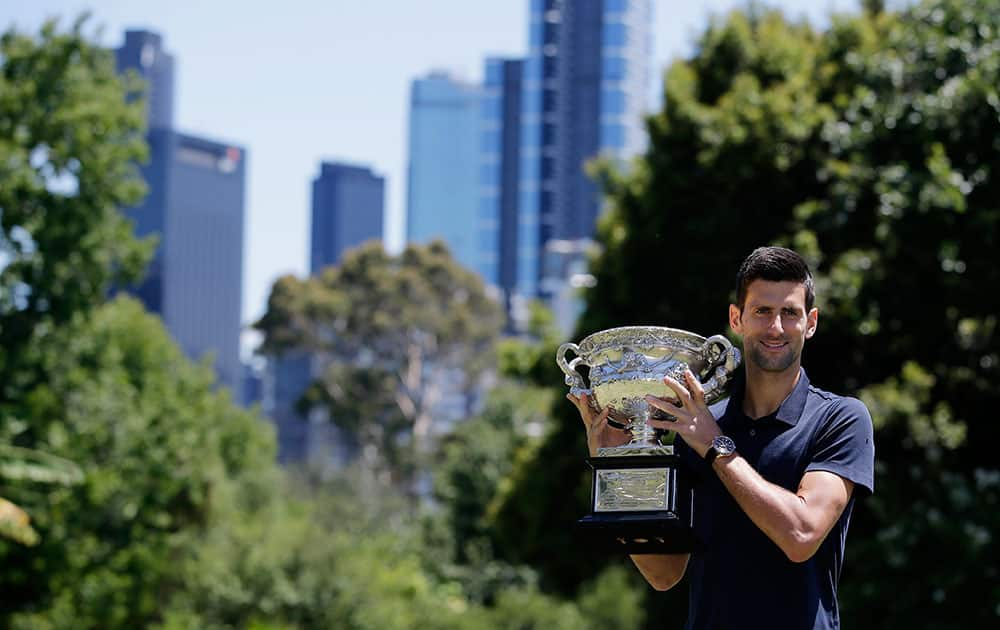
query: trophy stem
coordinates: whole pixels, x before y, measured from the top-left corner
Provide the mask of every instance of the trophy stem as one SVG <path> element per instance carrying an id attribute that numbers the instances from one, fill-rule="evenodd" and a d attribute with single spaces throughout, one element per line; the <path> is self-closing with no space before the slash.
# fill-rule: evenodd
<path id="1" fill-rule="evenodd" d="M 648 403 L 644 400 L 638 400 L 632 409 L 633 413 L 630 418 L 628 429 L 632 436 L 630 442 L 622 446 L 610 447 L 603 447 L 598 449 L 598 457 L 606 457 L 645 455 L 672 455 L 674 450 L 672 445 L 662 445 L 657 439 L 656 430 L 649 425 L 650 411 Z"/>
<path id="2" fill-rule="evenodd" d="M 652 446 L 656 444 L 655 433 L 655 429 L 649 425 L 650 412 L 649 405 L 644 399 L 636 402 L 635 409 L 636 413 L 631 419 L 629 427 L 632 437 L 629 446 Z"/>

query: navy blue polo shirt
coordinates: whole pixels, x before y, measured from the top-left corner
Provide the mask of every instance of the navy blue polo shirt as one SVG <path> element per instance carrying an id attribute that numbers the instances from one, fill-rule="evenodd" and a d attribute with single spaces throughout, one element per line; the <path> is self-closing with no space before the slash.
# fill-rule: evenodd
<path id="1" fill-rule="evenodd" d="M 811 560 L 794 564 L 744 513 L 709 466 L 678 438 L 678 451 L 697 472 L 695 528 L 708 548 L 692 554 L 687 571 L 690 588 L 688 628 L 692 630 L 715 629 L 819 630 L 840 628 L 837 587 L 843 563 L 846 536 L 855 499 L 873 492 L 874 445 L 872 420 L 866 406 L 855 398 L 838 396 L 811 386 L 803 369 L 798 384 L 773 415 L 751 420 L 742 411 L 744 382 L 737 379 L 730 398 L 717 404 L 711 409 L 724 433 L 735 441 L 737 453 L 748 461 L 763 478 L 795 493 L 805 472 L 819 470 L 832 472 L 855 483 L 854 492 L 838 521 Z"/>

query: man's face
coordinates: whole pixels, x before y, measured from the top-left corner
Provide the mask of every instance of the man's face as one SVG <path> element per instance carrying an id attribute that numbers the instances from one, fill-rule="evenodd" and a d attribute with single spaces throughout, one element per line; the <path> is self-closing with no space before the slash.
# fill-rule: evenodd
<path id="1" fill-rule="evenodd" d="M 805 306 L 805 287 L 802 283 L 791 281 L 775 282 L 757 279 L 747 287 L 746 299 L 742 311 L 735 305 L 730 305 L 730 324 L 734 331 L 743 337 L 744 352 L 749 363 L 764 372 L 783 372 L 790 369 L 798 370 L 804 341 L 815 333 L 818 317 L 818 310 L 814 308 L 807 312 Z"/>

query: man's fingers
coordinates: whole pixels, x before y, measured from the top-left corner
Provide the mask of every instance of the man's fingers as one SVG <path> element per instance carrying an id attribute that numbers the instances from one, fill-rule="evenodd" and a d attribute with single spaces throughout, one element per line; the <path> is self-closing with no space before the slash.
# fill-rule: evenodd
<path id="1" fill-rule="evenodd" d="M 681 404 L 686 406 L 692 399 L 690 393 L 686 387 L 668 375 L 663 378 L 663 382 L 677 395 Z"/>
<path id="2" fill-rule="evenodd" d="M 646 395 L 645 400 L 654 407 L 672 416 L 679 408 L 675 402 L 671 400 L 657 397 L 650 395 Z"/>
<path id="3" fill-rule="evenodd" d="M 675 420 L 666 420 L 649 418 L 648 423 L 652 428 L 672 431 L 676 430 L 679 423 Z"/>
<path id="4" fill-rule="evenodd" d="M 607 425 L 610 411 L 610 407 L 606 407 L 595 417 L 594 417 L 589 426 L 591 430 L 595 429 L 599 429 Z"/>
<path id="5" fill-rule="evenodd" d="M 702 383 L 698 380 L 690 369 L 684 371 L 684 377 L 690 392 L 693 400 L 697 403 L 705 404 L 705 395 Z"/>
<path id="6" fill-rule="evenodd" d="M 656 429 L 660 429 L 675 432 L 682 435 L 690 435 L 693 431 L 693 427 L 690 422 L 690 419 L 683 419 L 679 418 L 673 421 L 667 420 L 650 419 L 648 422 L 650 426 Z"/>
<path id="7" fill-rule="evenodd" d="M 581 410 L 581 407 L 579 398 L 571 393 L 566 394 L 566 399 L 570 401 L 578 410 Z"/>

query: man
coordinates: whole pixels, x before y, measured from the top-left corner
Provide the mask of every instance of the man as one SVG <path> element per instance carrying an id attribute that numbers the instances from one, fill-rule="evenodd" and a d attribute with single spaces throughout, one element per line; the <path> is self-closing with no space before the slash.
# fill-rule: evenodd
<path id="1" fill-rule="evenodd" d="M 649 583 L 658 590 L 671 589 L 687 573 L 690 585 L 688 628 L 839 629 L 840 623 L 836 594 L 844 556 L 846 534 L 855 498 L 872 493 L 874 457 L 872 421 L 866 407 L 857 399 L 838 396 L 813 387 L 800 365 L 804 342 L 815 334 L 818 320 L 812 276 L 805 261 L 792 250 L 768 246 L 753 251 L 743 263 L 737 276 L 737 303 L 729 306 L 729 324 L 742 339 L 746 375 L 735 382 L 730 398 L 707 408 L 701 383 L 688 370 L 682 383 L 668 377 L 664 380 L 677 396 L 676 400 L 647 397 L 649 403 L 673 416 L 674 421 L 650 421 L 654 427 L 677 431 L 676 450 L 701 478 L 696 494 L 695 530 L 706 544 L 705 551 L 681 555 L 633 555 L 632 560 Z M 608 424 L 608 408 L 597 414 L 591 410 L 587 396 L 570 396 L 586 424 L 590 451 L 628 441 L 625 434 Z"/>

